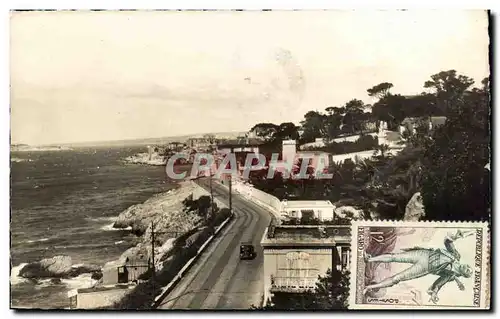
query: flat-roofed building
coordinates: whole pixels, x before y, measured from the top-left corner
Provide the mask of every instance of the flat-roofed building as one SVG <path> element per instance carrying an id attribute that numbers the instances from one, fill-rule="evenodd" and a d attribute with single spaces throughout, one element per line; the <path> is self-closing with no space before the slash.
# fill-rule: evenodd
<path id="1" fill-rule="evenodd" d="M 281 214 L 284 219 L 300 219 L 304 217 L 307 218 L 316 218 L 322 221 L 329 220 L 333 220 L 335 207 L 330 201 L 326 200 L 282 200 Z"/>
<path id="2" fill-rule="evenodd" d="M 85 288 L 73 289 L 68 292 L 69 304 L 69 309 L 96 309 L 109 307 L 118 302 L 124 297 L 131 292 L 137 285 L 123 284 L 119 284 L 117 285 L 112 285 L 89 288 Z"/>
<path id="3" fill-rule="evenodd" d="M 238 153 L 246 152 L 249 153 L 259 153 L 259 145 L 263 144 L 262 140 L 254 138 L 237 138 L 239 139 L 221 141 L 217 146 L 217 151 L 219 154 Z"/>
<path id="4" fill-rule="evenodd" d="M 325 275 L 328 269 L 346 270 L 350 267 L 350 225 L 280 225 L 278 226 L 269 226 L 264 233 L 261 243 L 264 259 L 264 297 L 265 303 L 274 292 L 298 293 L 315 288 L 319 276 Z"/>

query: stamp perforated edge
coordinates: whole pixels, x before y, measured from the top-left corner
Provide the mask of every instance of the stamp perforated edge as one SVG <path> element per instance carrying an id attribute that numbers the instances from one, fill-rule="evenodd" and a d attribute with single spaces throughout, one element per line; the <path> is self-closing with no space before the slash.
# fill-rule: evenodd
<path id="1" fill-rule="evenodd" d="M 416 227 L 424 225 L 452 228 L 459 226 L 481 227 L 484 231 L 483 234 L 481 273 L 485 275 L 481 279 L 481 287 L 485 287 L 481 291 L 480 306 L 472 309 L 481 310 L 490 309 L 491 269 L 490 260 L 490 241 L 491 237 L 489 224 L 487 222 L 447 221 L 405 221 L 383 220 L 360 220 L 351 222 L 351 257 L 349 287 L 348 309 L 352 310 L 361 309 L 383 309 L 387 310 L 394 309 L 404 309 L 408 310 L 429 309 L 437 310 L 444 309 L 471 309 L 470 307 L 456 306 L 451 307 L 447 306 L 431 306 L 383 305 L 361 304 L 356 304 L 356 295 L 358 282 L 356 277 L 357 273 L 356 270 L 358 266 L 357 260 L 358 256 L 358 227 L 384 226 L 393 227 Z"/>

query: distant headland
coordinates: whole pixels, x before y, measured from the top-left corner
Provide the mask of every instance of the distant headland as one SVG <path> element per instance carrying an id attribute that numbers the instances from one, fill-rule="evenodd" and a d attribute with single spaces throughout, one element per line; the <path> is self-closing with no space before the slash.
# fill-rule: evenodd
<path id="1" fill-rule="evenodd" d="M 20 152 L 47 151 L 60 151 L 71 150 L 71 148 L 66 146 L 53 146 L 55 145 L 49 146 L 32 146 L 25 144 L 11 144 L 10 149 L 11 152 Z"/>

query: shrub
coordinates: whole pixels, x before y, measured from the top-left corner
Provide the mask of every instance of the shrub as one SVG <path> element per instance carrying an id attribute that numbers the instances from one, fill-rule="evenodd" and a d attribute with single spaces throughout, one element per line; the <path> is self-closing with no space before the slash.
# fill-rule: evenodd
<path id="1" fill-rule="evenodd" d="M 378 138 L 370 135 L 362 135 L 357 141 L 353 142 L 333 142 L 319 149 L 320 150 L 330 153 L 334 155 L 337 154 L 341 154 L 359 152 L 374 149 L 378 144 Z"/>
<path id="2" fill-rule="evenodd" d="M 224 222 L 231 214 L 231 211 L 227 208 L 222 208 L 216 213 L 212 223 L 212 225 L 217 226 L 218 226 Z"/>

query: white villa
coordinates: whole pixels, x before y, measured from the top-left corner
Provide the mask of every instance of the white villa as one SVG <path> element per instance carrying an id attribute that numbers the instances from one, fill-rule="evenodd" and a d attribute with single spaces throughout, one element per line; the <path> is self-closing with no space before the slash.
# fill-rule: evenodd
<path id="1" fill-rule="evenodd" d="M 312 218 L 317 218 L 320 220 L 332 220 L 334 216 L 334 211 L 335 207 L 330 201 L 326 200 L 283 200 L 281 207 L 281 216 L 286 219 L 289 218 L 295 218 L 300 219 L 303 217 L 308 216 Z"/>

